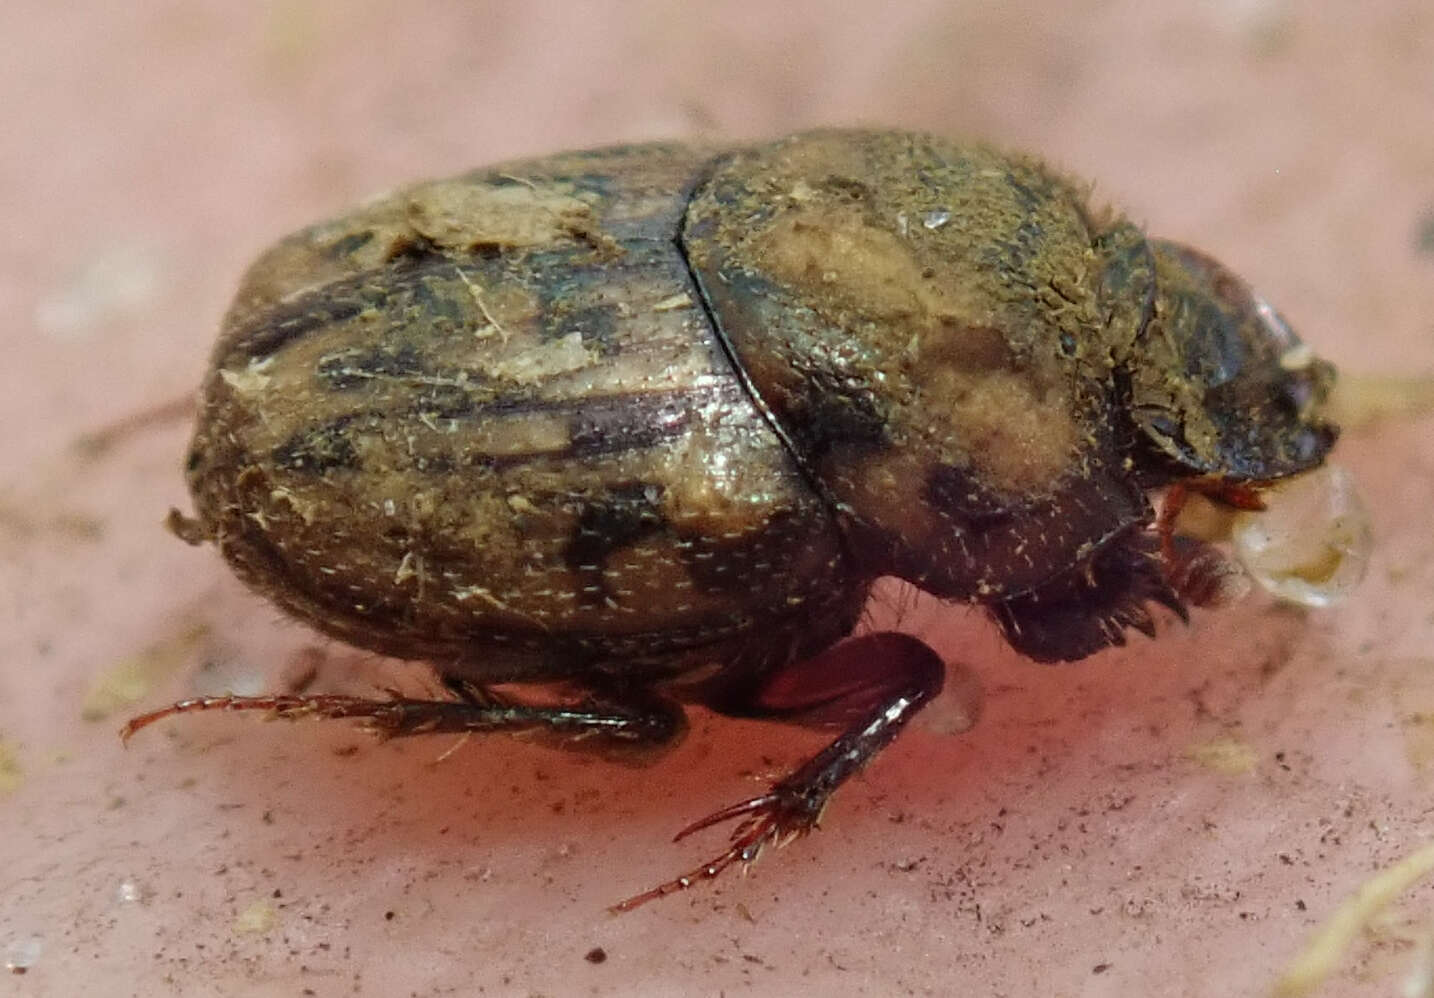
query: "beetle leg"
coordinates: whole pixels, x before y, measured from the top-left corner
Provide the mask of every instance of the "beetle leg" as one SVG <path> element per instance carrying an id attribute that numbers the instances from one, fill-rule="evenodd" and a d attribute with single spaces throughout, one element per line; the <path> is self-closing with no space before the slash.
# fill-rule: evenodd
<path id="1" fill-rule="evenodd" d="M 682 875 L 613 905 L 611 911 L 624 912 L 717 876 L 734 864 L 751 864 L 767 846 L 780 846 L 815 829 L 832 794 L 897 736 L 914 714 L 941 691 L 945 667 L 935 652 L 914 637 L 884 631 L 845 641 L 813 658 L 787 666 L 762 679 L 745 711 L 732 702 L 716 705 L 723 712 L 780 717 L 824 727 L 843 720 L 850 725 L 832 743 L 763 794 L 722 809 L 681 829 L 675 841 L 718 823 L 739 819 L 726 849 L 711 860 Z"/>
<path id="2" fill-rule="evenodd" d="M 450 686 L 459 698 L 452 700 L 418 699 L 391 693 L 386 699 L 332 694 L 198 697 L 134 717 L 120 730 L 122 741 L 161 719 L 178 714 L 208 711 L 262 711 L 279 718 L 361 719 L 367 729 L 383 737 L 443 733 L 539 731 L 572 739 L 599 736 L 605 741 L 652 744 L 674 740 L 686 724 L 680 707 L 649 696 L 624 702 L 618 698 L 585 700 L 575 706 L 531 706 L 510 700 L 484 688 L 462 683 Z"/>
<path id="3" fill-rule="evenodd" d="M 1253 588 L 1253 580 L 1238 562 L 1211 543 L 1179 536 L 1175 542 L 1178 557 L 1174 565 L 1166 568 L 1168 582 L 1182 600 L 1199 607 L 1214 608 L 1232 605 L 1244 599 Z"/>
<path id="4" fill-rule="evenodd" d="M 1189 499 L 1189 489 L 1184 482 L 1177 481 L 1167 489 L 1162 499 L 1156 522 L 1156 530 L 1160 544 L 1160 553 L 1168 575 L 1175 570 L 1179 561 L 1175 549 L 1175 526 L 1183 509 Z"/>
<path id="5" fill-rule="evenodd" d="M 1129 532 L 1107 544 L 1088 560 L 1056 576 L 1034 590 L 987 605 L 1011 646 L 1037 662 L 1076 661 L 1107 647 L 1126 644 L 1125 630 L 1132 628 L 1154 638 L 1157 624 L 1147 605 L 1151 603 L 1163 606 L 1187 622 L 1188 612 L 1170 577 L 1170 563 L 1157 551 L 1155 539 L 1142 529 Z M 1172 542 L 1172 551 L 1178 556 L 1178 547 Z"/>
<path id="6" fill-rule="evenodd" d="M 1250 589 L 1248 577 L 1240 567 L 1211 544 L 1175 534 L 1176 526 L 1180 515 L 1192 494 L 1198 494 L 1222 506 L 1244 511 L 1263 511 L 1265 507 L 1259 484 L 1206 477 L 1177 481 L 1168 488 L 1162 500 L 1155 527 L 1159 542 L 1164 575 L 1182 599 L 1199 606 L 1208 607 L 1226 606 L 1243 599 Z"/>
<path id="7" fill-rule="evenodd" d="M 1237 510 L 1257 512 L 1265 510 L 1266 504 L 1261 493 L 1262 484 L 1253 482 L 1233 482 L 1222 479 L 1198 479 L 1191 482 L 1192 488 L 1213 501 Z"/>
<path id="8" fill-rule="evenodd" d="M 1237 510 L 1258 512 L 1267 508 L 1261 493 L 1262 484 L 1253 482 L 1234 482 L 1215 477 L 1196 477 L 1176 481 L 1168 487 L 1163 497 L 1156 522 L 1156 530 L 1161 542 L 1161 553 L 1166 562 L 1173 565 L 1177 560 L 1175 545 L 1175 528 L 1181 512 L 1192 494 L 1198 494 L 1220 505 Z"/>

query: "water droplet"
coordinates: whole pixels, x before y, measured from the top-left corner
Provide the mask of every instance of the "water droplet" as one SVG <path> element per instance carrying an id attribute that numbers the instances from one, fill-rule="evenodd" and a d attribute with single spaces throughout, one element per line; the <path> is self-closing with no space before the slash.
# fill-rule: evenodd
<path id="1" fill-rule="evenodd" d="M 1260 585 L 1279 598 L 1308 607 L 1325 607 L 1341 601 L 1357 586 L 1365 574 L 1373 542 L 1369 517 L 1350 474 L 1338 466 L 1329 464 L 1276 484 L 1260 493 L 1268 508 L 1261 512 L 1242 512 L 1235 516 L 1231 535 L 1239 558 Z"/>

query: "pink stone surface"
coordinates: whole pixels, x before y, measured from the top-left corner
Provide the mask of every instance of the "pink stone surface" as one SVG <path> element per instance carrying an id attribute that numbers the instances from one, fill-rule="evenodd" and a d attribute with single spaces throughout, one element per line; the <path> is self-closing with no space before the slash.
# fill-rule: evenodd
<path id="1" fill-rule="evenodd" d="M 1324 6 L 1249 0 L 1194 5 L 1135 2 L 796 4 L 160 2 L 77 5 L 10 0 L 0 10 L 0 189 L 5 190 L 0 282 L 6 361 L 0 375 L 0 949 L 28 973 L 0 979 L 0 991 L 26 995 L 871 994 L 1042 996 L 1260 996 L 1313 930 L 1361 881 L 1434 835 L 1430 764 L 1434 757 L 1434 537 L 1429 518 L 1434 429 L 1429 415 L 1396 414 L 1347 433 L 1338 456 L 1362 481 L 1380 543 L 1365 588 L 1343 609 L 1304 615 L 1259 599 L 1066 669 L 1023 663 L 971 612 L 920 605 L 904 623 L 978 676 L 987 693 L 982 723 L 959 737 L 931 723 L 908 733 L 832 805 L 822 832 L 723 882 L 614 918 L 603 907 L 715 851 L 721 834 L 669 845 L 678 826 L 744 795 L 815 747 L 812 735 L 696 713 L 690 738 L 650 769 L 625 769 L 509 740 L 471 740 L 441 762 L 448 739 L 379 745 L 340 725 L 282 725 L 209 715 L 145 732 L 125 751 L 115 733 L 125 714 L 86 699 L 131 663 L 168 664 L 137 687 L 145 707 L 196 692 L 273 687 L 315 645 L 327 651 L 316 685 L 350 692 L 418 674 L 323 642 L 243 591 L 211 549 L 187 549 L 160 529 L 168 506 L 187 506 L 178 467 L 188 427 L 174 418 L 137 429 L 97 456 L 76 449 L 83 436 L 190 392 L 242 266 L 275 236 L 391 185 L 511 157 L 648 137 L 763 137 L 817 124 L 877 123 L 974 136 L 1037 151 L 1084 177 L 1153 231 L 1204 247 L 1246 276 L 1325 354 L 1354 375 L 1434 371 L 1434 232 L 1434 105 L 1434 9 L 1415 0 Z M 1434 890 L 1424 885 L 1351 951 L 1325 995 L 1393 995 L 1434 928 Z"/>

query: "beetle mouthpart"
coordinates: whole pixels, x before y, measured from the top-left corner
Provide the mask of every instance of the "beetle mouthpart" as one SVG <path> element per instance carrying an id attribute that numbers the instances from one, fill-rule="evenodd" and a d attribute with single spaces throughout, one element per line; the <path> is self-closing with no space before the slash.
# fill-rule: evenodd
<path id="1" fill-rule="evenodd" d="M 1309 607 L 1325 607 L 1341 601 L 1351 593 L 1365 575 L 1373 543 L 1370 521 L 1351 475 L 1342 468 L 1328 463 L 1303 474 L 1277 482 L 1260 491 L 1267 508 L 1262 512 L 1239 512 L 1234 518 L 1230 533 L 1239 559 L 1260 586 L 1282 600 Z"/>

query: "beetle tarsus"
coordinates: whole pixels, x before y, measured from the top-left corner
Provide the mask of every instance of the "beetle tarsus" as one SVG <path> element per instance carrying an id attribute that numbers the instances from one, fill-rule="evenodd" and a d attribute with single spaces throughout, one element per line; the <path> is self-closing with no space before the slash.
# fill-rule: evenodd
<path id="1" fill-rule="evenodd" d="M 388 699 L 332 694 L 303 695 L 223 696 L 191 698 L 133 718 L 119 732 L 123 741 L 156 722 L 173 715 L 209 711 L 261 711 L 286 720 L 309 718 L 362 720 L 366 729 L 384 738 L 423 734 L 537 730 L 573 737 L 596 735 L 621 742 L 660 743 L 674 740 L 684 728 L 680 709 L 658 703 L 652 698 L 630 704 L 589 700 L 575 707 L 531 706 L 513 702 L 482 687 L 464 684 L 457 700 L 412 699 L 389 690 Z"/>
<path id="2" fill-rule="evenodd" d="M 160 720 L 179 714 L 212 711 L 265 711 L 278 718 L 295 719 L 306 717 L 329 718 L 360 717 L 380 718 L 394 709 L 396 701 L 337 695 L 283 695 L 242 696 L 227 695 L 190 698 L 132 718 L 121 728 L 120 737 L 125 743 L 137 732 Z"/>
<path id="3" fill-rule="evenodd" d="M 674 841 L 691 833 L 745 813 L 753 813 L 734 828 L 729 847 L 716 857 L 678 877 L 610 906 L 612 913 L 625 913 L 647 903 L 691 887 L 705 880 L 713 879 L 734 864 L 741 863 L 744 868 L 754 862 L 768 845 L 780 846 L 817 828 L 817 815 L 809 815 L 804 807 L 789 811 L 787 804 L 777 793 L 769 793 L 722 810 L 696 822 L 679 832 Z"/>
<path id="4" fill-rule="evenodd" d="M 903 634 L 883 632 L 863 636 L 841 644 L 812 659 L 790 665 L 772 675 L 752 693 L 749 712 L 825 724 L 848 713 L 843 706 L 861 705 L 857 718 L 836 740 L 762 795 L 731 805 L 686 826 L 675 837 L 675 841 L 717 824 L 739 818 L 726 851 L 682 875 L 611 906 L 613 912 L 622 913 L 715 877 L 735 864 L 751 865 L 769 845 L 781 846 L 814 830 L 833 793 L 895 738 L 915 714 L 941 691 L 945 668 L 936 653 L 919 640 Z M 735 703 L 725 708 L 737 713 Z"/>
<path id="5" fill-rule="evenodd" d="M 738 817 L 773 808 L 779 801 L 778 793 L 772 792 L 729 806 L 691 823 L 674 835 L 672 842 L 678 842 L 697 832 Z"/>

